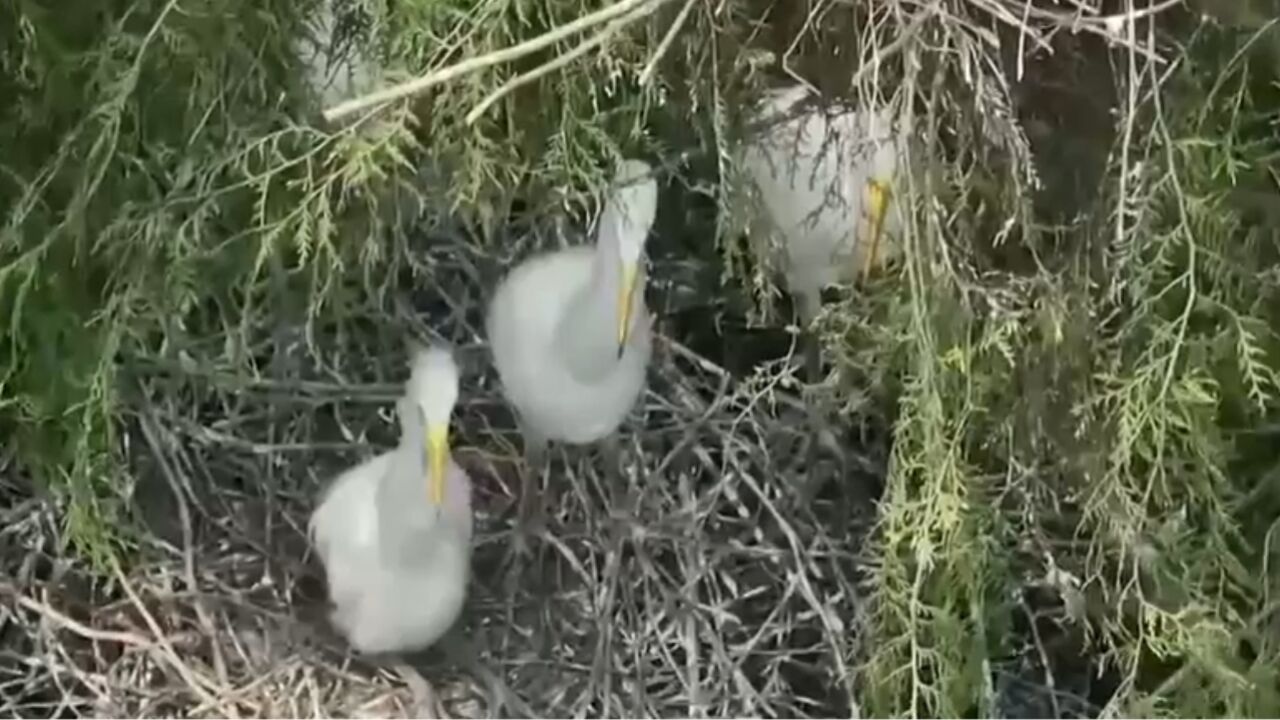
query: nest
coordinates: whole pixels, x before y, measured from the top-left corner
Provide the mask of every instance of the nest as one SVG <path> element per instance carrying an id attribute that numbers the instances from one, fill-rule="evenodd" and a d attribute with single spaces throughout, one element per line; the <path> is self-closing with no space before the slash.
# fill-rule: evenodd
<path id="1" fill-rule="evenodd" d="M 99 485 L 121 495 L 139 533 L 133 553 L 99 573 L 64 551 L 69 527 L 98 510 L 93 489 L 73 485 L 98 464 L 73 451 L 65 504 L 44 499 L 15 459 L 0 460 L 0 673 L 0 712 L 9 715 L 415 715 L 408 691 L 378 662 L 354 656 L 328 626 L 323 573 L 309 553 L 303 529 L 321 488 L 342 470 L 395 442 L 392 402 L 401 391 L 408 339 L 446 338 L 460 350 L 466 379 L 455 421 L 457 459 L 471 471 L 478 532 L 466 612 L 440 647 L 414 659 L 450 715 L 823 716 L 854 713 L 884 683 L 915 711 L 960 708 L 949 714 L 1080 715 L 1148 693 L 1165 704 L 1163 667 L 1097 683 L 1098 655 L 1202 658 L 1194 615 L 1147 604 L 1130 540 L 1177 513 L 1218 512 L 1220 490 L 1179 482 L 1152 506 L 1135 469 L 1171 450 L 1206 477 L 1228 476 L 1198 424 L 1175 428 L 1146 407 L 1201 417 L 1201 369 L 1178 370 L 1185 334 L 1154 308 L 1129 309 L 1117 298 L 1178 287 L 1181 271 L 1162 277 L 1168 244 L 1150 225 L 1088 241 L 1115 264 L 1078 272 L 1084 253 L 1063 239 L 1054 259 L 1020 220 L 1037 186 L 1035 215 L 1063 223 L 1099 213 L 1110 177 L 1135 178 L 1121 205 L 1157 209 L 1162 175 L 1143 176 L 1173 136 L 1142 132 L 1144 109 L 1170 74 L 1157 67 L 1154 19 L 1176 4 L 965 2 L 875 4 L 887 20 L 865 24 L 840 2 L 778 4 L 779 57 L 797 40 L 866 26 L 875 63 L 832 62 L 840 52 L 814 54 L 810 65 L 848 70 L 815 83 L 842 96 L 922 57 L 932 63 L 929 114 L 938 115 L 941 185 L 961 189 L 955 203 L 933 204 L 935 230 L 915 265 L 943 267 L 945 283 L 912 286 L 912 309 L 934 329 L 899 324 L 923 370 L 916 397 L 934 405 L 895 446 L 915 467 L 894 475 L 909 490 L 946 462 L 951 486 L 872 534 L 893 418 L 845 387 L 838 421 L 821 417 L 825 400 L 801 397 L 788 334 L 724 336 L 723 305 L 689 311 L 688 299 L 718 294 L 723 262 L 656 259 L 649 296 L 659 335 L 647 392 L 622 434 L 633 504 L 620 517 L 593 449 L 554 447 L 547 530 L 532 561 L 511 562 L 508 534 L 524 472 L 515 425 L 498 392 L 479 328 L 488 288 L 532 247 L 550 245 L 544 228 L 509 228 L 499 243 L 436 227 L 420 244 L 388 250 L 379 242 L 332 242 L 327 214 L 272 210 L 270 232 L 250 234 L 246 265 L 261 260 L 256 244 L 291 236 L 309 287 L 272 268 L 272 289 L 222 279 L 239 269 L 216 245 L 193 243 L 180 256 L 123 253 L 109 261 L 142 279 L 180 268 L 201 282 L 182 311 L 114 305 L 118 332 L 161 346 L 148 358 L 129 349 L 123 397 L 100 404 L 114 418 L 128 473 Z M 1079 475 L 1056 455 L 1106 455 L 1110 438 L 1079 438 L 1072 413 L 1049 411 L 1050 401 L 1095 407 L 1090 433 L 1101 436 L 1117 417 L 1094 388 L 1087 355 L 1115 367 L 1126 394 L 1162 388 L 1131 421 L 1149 437 L 1121 463 Z M 453 205 L 470 204 L 531 168 L 490 130 L 432 134 L 431 146 L 470 160 L 449 181 Z M 1231 635 L 1209 655 L 1236 658 L 1247 633 L 1206 568 L 1235 552 L 1218 540 L 1169 545 L 1174 575 Z M 569 110 L 591 106 L 593 81 L 614 74 L 619 56 L 641 70 L 681 58 L 681 46 L 662 40 L 583 62 L 512 105 L 517 114 L 554 90 Z M 29 371 L 11 408 L 67 396 L 68 448 L 89 445 L 97 388 L 84 372 L 50 380 Z M 718 5 L 637 0 L 625 6 L 672 15 L 661 36 L 686 38 L 685 65 L 704 69 Z M 66 313 L 64 297 L 48 292 L 48 313 L 28 313 L 24 344 L 55 358 L 86 350 L 79 328 L 97 315 Z M 571 150 L 550 164 L 546 185 L 588 179 L 613 134 L 603 122 L 556 136 Z M 251 187 L 251 195 L 292 198 L 294 158 L 280 153 L 256 166 L 210 174 L 209 187 Z M 517 85 L 478 73 L 437 105 L 436 129 L 484 109 Z M 721 164 L 735 95 L 721 96 L 718 75 L 711 110 L 714 139 L 673 114 L 702 167 Z M 325 178 L 304 185 L 317 207 L 376 176 L 374 152 L 358 163 L 333 150 Z M 56 161 L 57 187 L 134 188 L 135 161 L 126 155 L 107 176 L 93 163 Z M 81 264 L 78 230 L 57 238 L 68 265 L 31 253 L 31 278 L 93 283 L 100 268 Z M 114 239 L 170 237 L 168 195 L 153 200 L 164 212 L 115 227 L 97 247 L 132 247 Z M 1035 591 L 1056 577 L 1084 577 L 1104 588 L 1104 607 L 1069 613 L 1070 595 Z M 1144 498 L 1060 527 L 1056 481 L 1066 497 Z M 838 373 L 875 386 L 886 363 L 848 342 Z M 1041 327 L 1067 327 L 1066 363 L 1033 373 Z M 984 365 L 953 369 L 944 342 L 953 331 L 989 344 Z M 197 163 L 226 154 L 221 134 L 194 156 L 184 130 L 155 154 Z M 1169 685 L 1238 687 L 1191 664 L 1167 674 Z M 1008 533 L 994 536 L 972 509 L 996 501 L 1002 488 Z M 1217 253 L 1240 247 L 1230 230 L 1195 234 Z M 1123 126 L 1153 140 L 1115 137 L 1117 90 L 1128 89 Z M 944 513 L 971 525 L 966 539 L 936 528 Z M 82 198 L 104 208 L 135 206 L 123 193 Z M 255 53 L 244 88 L 270 88 Z M 1173 377 L 1195 392 L 1175 402 L 1163 397 Z M 51 344 L 39 324 L 62 317 L 64 335 Z M 150 286 L 132 279 L 120 297 L 152 298 Z M 1199 350 L 1206 357 L 1222 340 L 1195 329 Z M 973 579 L 973 594 L 952 608 L 956 583 Z M 1220 288 L 1259 285 L 1221 270 Z M 1243 291 L 1228 304 L 1249 309 L 1266 305 Z M 617 31 L 613 22 L 557 59 Z M 1148 352 L 1151 338 L 1177 338 L 1167 352 Z M 1093 318 L 1128 318 L 1120 328 L 1093 328 Z M 990 438 L 1011 440 L 1009 457 L 991 449 Z M 47 247 L 40 215 L 26 228 Z M 1128 67 L 1128 87 L 1112 75 L 1114 61 Z M 181 67 L 224 67 L 193 55 Z M 173 55 L 148 61 L 167 77 Z M 230 107 L 209 94 L 189 106 Z M 258 108 L 269 101 L 249 93 L 236 102 Z M 488 218 L 505 223 L 506 209 L 492 202 Z M 985 379 L 986 397 L 961 396 Z M 1266 669 L 1269 650 L 1244 661 Z M 968 193 L 987 185 L 999 203 Z"/>
<path id="2" fill-rule="evenodd" d="M 456 457 L 472 474 L 477 531 L 467 609 L 441 646 L 413 659 L 451 716 L 832 716 L 856 709 L 854 682 L 863 600 L 859 559 L 886 453 L 883 432 L 836 455 L 822 449 L 818 424 L 798 390 L 791 351 L 739 377 L 663 333 L 664 288 L 654 288 L 658 338 L 647 391 L 622 433 L 624 466 L 634 505 L 620 514 L 604 483 L 603 458 L 592 448 L 555 447 L 546 489 L 550 518 L 531 561 L 511 562 L 509 535 L 524 472 L 518 435 L 480 338 L 485 282 L 508 261 L 484 257 L 477 244 L 438 234 L 411 252 L 391 291 L 365 295 L 365 305 L 308 340 L 296 324 L 264 325 L 253 353 L 268 371 L 251 378 L 219 370 L 219 348 L 203 344 L 137 364 L 124 445 L 136 478 L 130 505 L 148 530 L 130 564 L 97 578 L 60 554 L 56 511 L 16 482 L 7 491 L 26 496 L 4 518 L 6 613 L 0 622 L 5 641 L 0 711 L 7 715 L 217 716 L 381 716 L 413 713 L 406 689 L 379 663 L 353 655 L 327 624 L 323 574 L 304 539 L 307 518 L 321 489 L 343 468 L 390 446 L 398 433 L 390 410 L 406 373 L 406 342 L 441 337 L 455 344 L 464 370 L 464 389 L 454 418 Z M 529 238 L 502 246 L 520 252 Z"/>

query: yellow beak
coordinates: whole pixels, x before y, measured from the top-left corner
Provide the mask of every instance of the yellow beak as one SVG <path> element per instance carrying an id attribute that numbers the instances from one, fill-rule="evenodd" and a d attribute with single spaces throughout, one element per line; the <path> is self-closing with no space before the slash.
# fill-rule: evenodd
<path id="1" fill-rule="evenodd" d="M 867 186 L 869 198 L 868 216 L 870 228 L 870 245 L 864 256 L 863 279 L 865 280 L 878 264 L 879 247 L 885 216 L 889 205 L 891 192 L 888 183 L 870 179 Z"/>
<path id="2" fill-rule="evenodd" d="M 445 484 L 445 474 L 449 461 L 448 426 L 443 426 L 428 426 L 426 430 L 426 445 L 428 449 L 429 465 L 427 478 L 428 498 L 433 505 L 443 504 Z"/>
<path id="3" fill-rule="evenodd" d="M 620 357 L 625 347 L 630 329 L 634 290 L 637 277 L 637 263 L 624 262 L 622 272 L 623 276 L 620 290 L 618 322 L 618 346 L 619 355 Z"/>

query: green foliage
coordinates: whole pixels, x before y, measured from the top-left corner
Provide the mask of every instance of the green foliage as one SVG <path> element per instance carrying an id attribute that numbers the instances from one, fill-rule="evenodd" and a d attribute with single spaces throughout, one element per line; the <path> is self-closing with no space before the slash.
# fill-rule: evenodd
<path id="1" fill-rule="evenodd" d="M 528 199 L 566 200 L 582 211 L 585 199 L 583 191 L 603 186 L 610 179 L 611 162 L 623 153 L 649 155 L 653 142 L 645 130 L 647 116 L 658 97 L 659 83 L 639 84 L 637 75 L 647 56 L 645 23 L 631 23 L 614 32 L 604 25 L 568 35 L 544 49 L 437 85 L 414 103 L 419 109 L 414 131 L 430 149 L 415 158 L 429 163 L 449 181 L 439 185 L 436 201 L 467 216 L 477 216 L 489 231 L 516 191 Z M 416 0 L 392 4 L 367 0 L 354 0 L 339 9 L 346 16 L 359 18 L 360 38 L 374 47 L 388 83 L 426 74 L 465 59 L 483 57 L 542 34 L 609 5 L 597 2 L 508 2 L 504 0 Z M 497 95 L 499 99 L 484 112 L 473 116 L 473 111 L 507 83 L 580 45 L 603 31 L 609 33 L 598 51 L 588 52 L 563 71 L 549 73 Z M 644 3 L 638 21 L 658 3 Z"/>
<path id="2" fill-rule="evenodd" d="M 491 230 L 519 189 L 533 198 L 562 195 L 583 206 L 583 189 L 601 184 L 620 141 L 642 149 L 645 93 L 636 86 L 636 72 L 618 73 L 620 61 L 643 57 L 639 45 L 620 32 L 571 72 L 554 73 L 507 96 L 471 126 L 463 116 L 503 79 L 579 42 L 575 36 L 544 52 L 440 87 L 433 99 L 439 112 L 415 113 L 415 104 L 397 104 L 331 133 L 299 120 L 317 110 L 295 47 L 317 3 L 118 2 L 73 15 L 23 0 L 0 8 L 0 87 L 9 109 L 0 125 L 0 194 L 5 212 L 0 245 L 0 308 L 9 331 L 0 342 L 0 425 L 16 439 L 17 454 L 44 486 L 66 501 L 67 537 L 79 551 L 100 560 L 129 535 L 116 510 L 130 486 L 117 464 L 120 362 L 136 355 L 178 357 L 186 347 L 216 340 L 218 361 L 233 371 L 251 370 L 260 360 L 250 352 L 273 286 L 303 294 L 310 319 L 341 309 L 350 272 L 378 277 L 399 260 L 382 240 L 386 231 L 400 231 L 414 209 L 449 207 Z M 430 68 L 507 46 L 588 9 L 561 3 L 417 3 L 362 6 L 390 68 Z M 420 174 L 425 155 L 422 138 L 431 138 L 428 170 Z M 338 56 L 359 49 L 348 43 Z"/>
<path id="3" fill-rule="evenodd" d="M 1269 126 L 1278 117 L 1271 77 L 1260 77 L 1236 38 L 1198 34 L 1176 76 L 1132 118 L 1148 129 L 1128 150 L 1141 168 L 1114 153 L 1109 196 L 1122 215 L 1088 225 L 1032 278 L 989 275 L 981 285 L 957 280 L 934 242 L 964 243 L 964 239 L 928 232 L 905 270 L 910 282 L 897 302 L 911 311 L 886 315 L 892 325 L 874 333 L 880 344 L 906 349 L 891 474 L 878 535 L 870 652 L 860 671 L 874 714 L 990 715 L 998 702 L 989 669 L 1023 650 L 1010 624 L 1028 587 L 1049 587 L 1062 604 L 1066 627 L 1076 627 L 1096 669 L 1116 673 L 1120 690 L 1110 702 L 1123 715 L 1200 716 L 1275 714 L 1280 708 L 1270 568 L 1276 503 L 1275 429 L 1280 387 L 1276 276 L 1280 255 L 1270 218 L 1243 199 L 1275 192 L 1272 162 L 1280 146 Z"/>
<path id="4" fill-rule="evenodd" d="M 322 100 L 312 95 L 296 48 L 319 3 L 119 2 L 70 15 L 30 0 L 0 7 L 0 86 L 9 110 L 1 122 L 0 197 L 5 214 L 0 244 L 0 308 L 9 331 L 0 342 L 0 426 L 15 439 L 19 459 L 68 507 L 66 536 L 79 551 L 99 561 L 129 537 L 116 508 L 131 487 L 117 463 L 120 366 L 132 356 L 179 358 L 187 347 L 213 344 L 223 369 L 251 372 L 262 359 L 249 350 L 263 327 L 299 318 L 270 317 L 269 293 L 280 286 L 304 296 L 308 319 L 341 312 L 352 272 L 383 279 L 399 260 L 382 238 L 401 229 L 414 210 L 450 208 L 492 230 L 518 190 L 533 198 L 565 196 L 581 208 L 585 189 L 603 183 L 620 141 L 642 151 L 644 107 L 651 91 L 638 89 L 635 72 L 619 73 L 619 62 L 644 56 L 628 33 L 617 32 L 603 51 L 587 55 L 573 72 L 554 73 L 505 97 L 471 126 L 463 116 L 502 80 L 579 42 L 575 36 L 544 52 L 440 87 L 430 114 L 411 103 L 396 104 L 330 133 L 309 120 Z M 361 6 L 394 76 L 498 49 L 589 9 L 560 3 L 419 3 Z M 335 61 L 360 49 L 348 42 Z"/>
<path id="5" fill-rule="evenodd" d="M 940 169 L 925 186 L 954 195 L 926 210 L 908 242 L 900 284 L 885 281 L 828 314 L 829 341 L 843 379 L 874 388 L 894 427 L 892 464 L 874 543 L 866 640 L 854 661 L 870 713 L 989 716 L 1000 708 L 993 667 L 1033 646 L 1015 620 L 1029 587 L 1052 593 L 1078 650 L 1119 678 L 1114 704 L 1123 714 L 1246 715 L 1280 712 L 1273 589 L 1280 469 L 1273 450 L 1280 425 L 1280 274 L 1274 168 L 1277 90 L 1245 46 L 1254 37 L 1207 30 L 1196 36 L 1170 81 L 1121 118 L 1141 128 L 1125 152 L 1114 152 L 1100 220 L 1057 236 L 1029 224 L 1015 137 L 1001 149 L 1012 171 L 977 150 L 932 151 Z M 353 292 L 374 291 L 400 259 L 384 234 L 402 227 L 406 195 L 428 208 L 448 208 L 488 232 L 507 218 L 513 195 L 579 213 L 621 152 L 668 158 L 677 152 L 731 191 L 717 193 L 725 274 L 762 300 L 773 293 L 765 272 L 733 242 L 740 229 L 732 154 L 743 89 L 761 83 L 754 3 L 730 3 L 721 15 L 696 4 L 669 48 L 656 51 L 684 3 L 664 3 L 572 64 L 512 90 L 472 121 L 471 112 L 503 84 L 580 45 L 584 34 L 568 35 L 541 51 L 440 84 L 418 101 L 393 105 L 330 133 L 298 119 L 317 109 L 291 45 L 315 6 L 287 1 L 119 1 L 72 14 L 33 0 L 0 5 L 1 201 L 0 263 L 0 432 L 14 439 L 20 460 L 65 502 L 68 540 L 97 562 L 130 539 L 118 508 L 131 482 L 119 465 L 123 362 L 138 355 L 178 358 L 191 346 L 236 372 L 256 372 L 255 335 L 272 325 L 269 298 L 280 285 L 305 300 L 307 319 L 336 322 Z M 395 80 L 509 47 L 609 4 L 542 0 L 367 1 L 347 6 Z M 977 207 L 1014 218 L 1037 261 L 1031 269 L 999 267 L 974 246 L 994 244 Z M 998 92 L 971 78 L 932 107 L 960 117 L 958 97 L 991 110 Z M 982 147 L 986 136 L 972 129 L 958 148 Z M 968 30 L 945 26 L 949 43 Z"/>
<path id="6" fill-rule="evenodd" d="M 241 232 L 254 191 L 280 156 L 255 156 L 245 149 L 288 121 L 280 83 L 294 62 L 280 42 L 295 30 L 291 3 L 238 3 L 118 2 L 75 13 L 24 0 L 0 8 L 2 88 L 9 110 L 0 126 L 5 151 L 0 187 L 5 215 L 0 244 L 0 304 L 8 331 L 0 342 L 0 422 L 15 440 L 19 456 L 42 483 L 69 500 L 66 537 L 81 551 L 100 561 L 125 536 L 114 506 L 129 487 L 116 461 L 119 353 L 140 348 L 157 349 L 164 329 L 195 319 L 203 302 L 245 292 L 254 282 L 253 245 L 260 235 Z"/>
<path id="7" fill-rule="evenodd" d="M 1170 92 L 1171 103 L 1154 122 L 1153 149 L 1159 153 L 1144 179 L 1151 189 L 1147 216 L 1116 249 L 1116 269 L 1099 310 L 1125 318 L 1103 345 L 1108 353 L 1094 367 L 1095 395 L 1081 413 L 1090 423 L 1110 428 L 1105 472 L 1088 478 L 1084 521 L 1094 538 L 1089 567 L 1120 603 L 1132 603 L 1133 615 L 1100 624 L 1132 668 L 1146 655 L 1181 666 L 1146 702 L 1160 713 L 1249 715 L 1275 713 L 1276 656 L 1260 647 L 1259 619 L 1269 614 L 1264 556 L 1270 525 L 1247 517 L 1261 510 L 1274 519 L 1280 506 L 1247 507 L 1275 465 L 1274 455 L 1247 451 L 1248 436 L 1276 416 L 1280 360 L 1274 282 L 1278 249 L 1273 233 L 1247 219 L 1230 199 L 1241 190 L 1275 185 L 1267 175 L 1279 142 L 1258 123 L 1275 121 L 1277 110 L 1268 80 L 1255 77 L 1257 68 L 1240 56 L 1224 68 L 1196 61 L 1221 40 L 1208 33 L 1192 46 L 1188 64 Z"/>

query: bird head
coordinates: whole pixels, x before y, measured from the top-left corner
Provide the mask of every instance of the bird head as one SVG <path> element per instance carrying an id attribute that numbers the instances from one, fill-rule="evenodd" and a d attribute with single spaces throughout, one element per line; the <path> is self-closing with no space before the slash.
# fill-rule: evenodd
<path id="1" fill-rule="evenodd" d="M 450 457 L 449 438 L 450 418 L 458 396 L 459 372 L 451 351 L 440 346 L 416 351 L 413 361 L 408 390 L 409 398 L 415 406 L 421 420 L 420 431 L 424 433 L 423 442 L 427 471 L 426 479 L 428 500 L 438 507 L 444 501 L 445 475 Z"/>
<path id="2" fill-rule="evenodd" d="M 614 193 L 606 202 L 600 221 L 600 240 L 616 242 L 621 280 L 618 290 L 617 319 L 618 355 L 622 354 L 628 340 L 644 245 L 656 214 L 657 198 L 657 185 L 650 166 L 642 161 L 631 159 L 622 163 L 617 174 Z"/>

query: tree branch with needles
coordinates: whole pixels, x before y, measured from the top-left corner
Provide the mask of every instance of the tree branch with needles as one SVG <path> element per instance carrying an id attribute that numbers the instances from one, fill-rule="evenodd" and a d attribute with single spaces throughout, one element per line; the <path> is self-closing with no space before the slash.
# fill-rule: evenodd
<path id="1" fill-rule="evenodd" d="M 611 22 L 600 32 L 563 54 L 529 71 L 509 80 L 482 100 L 466 117 L 465 121 L 468 125 L 472 124 L 495 103 L 515 90 L 565 66 L 594 49 L 599 47 L 619 32 L 622 28 L 641 17 L 649 14 L 658 6 L 656 2 L 644 6 L 630 14 L 622 16 Z"/>
<path id="2" fill-rule="evenodd" d="M 413 97 L 431 88 L 489 67 L 519 59 L 550 46 L 572 35 L 606 23 L 611 23 L 601 33 L 569 51 L 575 57 L 598 45 L 619 29 L 619 23 L 627 24 L 647 15 L 668 0 L 623 0 L 596 11 L 514 46 L 462 61 L 411 80 L 340 103 L 323 111 L 323 118 L 328 123 L 333 123 L 397 100 Z M 541 73 L 530 80 L 566 64 L 574 58 L 550 60 L 546 65 L 525 74 Z M 491 94 L 469 117 L 477 116 L 496 99 Z M 511 86 L 516 88 L 523 82 Z"/>

